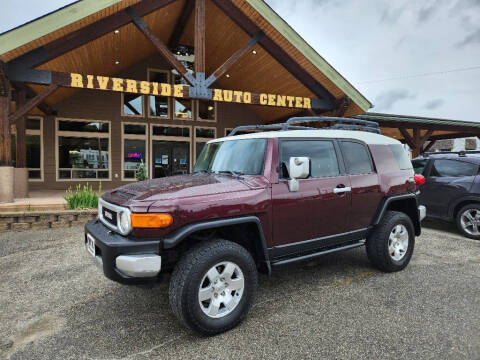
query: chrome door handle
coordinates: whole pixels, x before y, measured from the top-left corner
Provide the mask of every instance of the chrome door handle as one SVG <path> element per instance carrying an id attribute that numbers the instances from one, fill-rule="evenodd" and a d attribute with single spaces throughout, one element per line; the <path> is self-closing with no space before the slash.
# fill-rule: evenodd
<path id="1" fill-rule="evenodd" d="M 333 192 L 336 194 L 340 194 L 344 193 L 351 192 L 351 187 L 346 187 L 340 188 L 336 187 L 338 188 L 334 188 Z"/>

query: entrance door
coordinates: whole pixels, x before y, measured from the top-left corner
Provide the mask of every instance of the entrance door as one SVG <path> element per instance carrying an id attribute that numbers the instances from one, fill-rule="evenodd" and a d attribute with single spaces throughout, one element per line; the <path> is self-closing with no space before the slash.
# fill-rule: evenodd
<path id="1" fill-rule="evenodd" d="M 159 178 L 169 176 L 188 174 L 189 170 L 190 158 L 189 159 L 190 149 L 190 142 L 168 141 L 164 141 L 152 140 L 152 160 L 153 162 L 152 167 L 153 171 L 152 176 L 154 178 Z"/>

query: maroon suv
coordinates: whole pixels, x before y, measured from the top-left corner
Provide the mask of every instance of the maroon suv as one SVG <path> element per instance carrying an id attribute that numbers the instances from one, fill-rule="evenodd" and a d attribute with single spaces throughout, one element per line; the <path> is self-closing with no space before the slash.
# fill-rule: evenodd
<path id="1" fill-rule="evenodd" d="M 374 266 L 386 272 L 398 271 L 407 266 L 413 253 L 415 237 L 420 234 L 425 208 L 417 205 L 417 188 L 411 163 L 401 143 L 396 140 L 380 135 L 377 124 L 359 120 L 327 118 L 293 118 L 283 125 L 244 127 L 234 130 L 230 136 L 208 142 L 198 159 L 192 174 L 145 181 L 121 187 L 104 194 L 99 203 L 99 220 L 87 222 L 85 241 L 87 249 L 95 258 L 109 279 L 125 284 L 148 284 L 156 281 L 161 273 L 171 272 L 169 295 L 172 309 L 182 323 L 203 334 L 216 334 L 236 326 L 247 313 L 254 300 L 258 271 L 269 274 L 275 267 L 365 245 L 368 257 Z M 328 121 L 335 126 L 319 129 L 293 125 L 306 121 Z M 280 130 L 234 135 L 240 130 Z"/>

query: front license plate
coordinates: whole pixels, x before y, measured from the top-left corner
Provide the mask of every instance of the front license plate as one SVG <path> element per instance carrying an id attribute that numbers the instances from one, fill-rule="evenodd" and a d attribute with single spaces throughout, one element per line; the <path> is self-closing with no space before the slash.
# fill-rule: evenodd
<path id="1" fill-rule="evenodd" d="M 86 245 L 87 251 L 94 257 L 96 256 L 95 247 L 95 240 L 91 235 L 87 234 L 87 238 Z"/>

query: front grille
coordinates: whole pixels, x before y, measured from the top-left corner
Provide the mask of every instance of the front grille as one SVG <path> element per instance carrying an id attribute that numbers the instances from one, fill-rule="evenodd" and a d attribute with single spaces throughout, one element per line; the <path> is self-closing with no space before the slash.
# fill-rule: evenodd
<path id="1" fill-rule="evenodd" d="M 106 206 L 102 206 L 102 218 L 107 222 L 116 227 L 117 225 L 117 212 L 114 211 L 105 207 Z"/>

